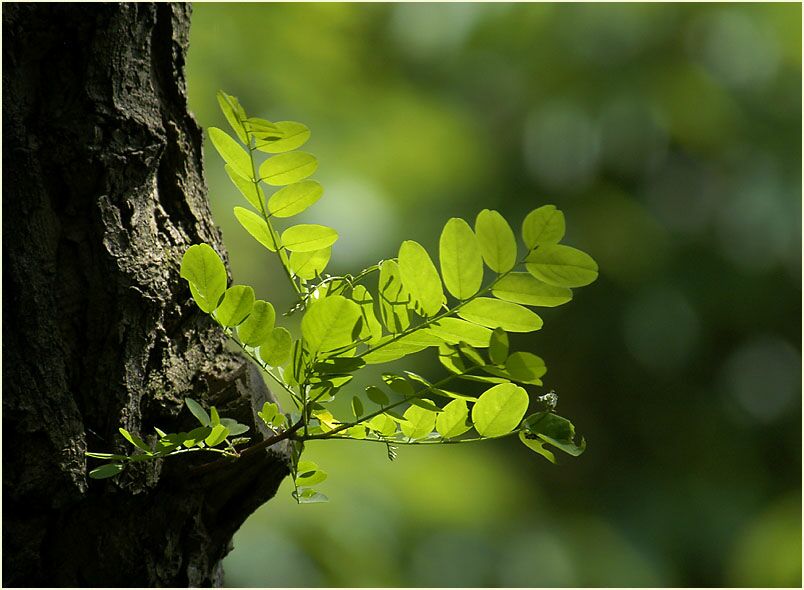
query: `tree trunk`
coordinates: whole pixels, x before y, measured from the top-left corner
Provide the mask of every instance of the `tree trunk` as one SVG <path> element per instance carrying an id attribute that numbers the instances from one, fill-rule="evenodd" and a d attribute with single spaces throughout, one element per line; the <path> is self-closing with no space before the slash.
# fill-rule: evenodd
<path id="1" fill-rule="evenodd" d="M 202 132 L 187 111 L 184 74 L 190 14 L 187 4 L 7 4 L 3 6 L 3 584 L 14 586 L 154 586 L 221 585 L 221 560 L 231 547 L 231 537 L 249 514 L 272 496 L 288 471 L 286 449 L 272 448 L 197 476 L 188 469 L 210 459 L 199 454 L 130 465 L 122 475 L 110 480 L 89 480 L 85 450 L 131 452 L 116 429 L 121 426 L 153 442 L 154 425 L 171 432 L 192 429 L 194 419 L 182 406 L 187 395 L 251 426 L 252 440 L 263 440 L 267 431 L 256 429 L 255 412 L 270 395 L 257 369 L 242 357 L 226 351 L 222 334 L 192 302 L 186 282 L 179 278 L 180 257 L 190 244 L 208 242 L 225 256 L 218 231 L 212 222 L 202 177 Z"/>

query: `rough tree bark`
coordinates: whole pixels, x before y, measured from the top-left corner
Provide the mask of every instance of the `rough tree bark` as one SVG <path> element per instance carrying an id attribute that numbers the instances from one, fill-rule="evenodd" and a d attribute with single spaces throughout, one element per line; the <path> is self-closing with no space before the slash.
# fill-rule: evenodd
<path id="1" fill-rule="evenodd" d="M 115 480 L 88 480 L 85 450 L 129 450 L 116 430 L 120 425 L 148 439 L 156 426 L 178 430 L 191 429 L 193 418 L 181 406 L 186 395 L 211 404 L 251 427 L 251 436 L 263 439 L 265 431 L 256 431 L 255 411 L 270 395 L 256 369 L 243 358 L 225 351 L 223 336 L 191 302 L 186 283 L 179 278 L 180 259 L 188 245 L 206 241 L 223 253 L 220 236 L 211 219 L 202 177 L 202 132 L 187 111 L 183 67 L 188 44 L 190 9 L 186 4 L 5 4 L 3 17 L 3 585 L 152 586 L 221 585 L 221 560 L 231 547 L 232 535 L 249 514 L 272 496 L 288 471 L 286 449 L 270 449 L 201 476 L 188 476 L 189 468 L 206 457 L 134 464 Z"/>

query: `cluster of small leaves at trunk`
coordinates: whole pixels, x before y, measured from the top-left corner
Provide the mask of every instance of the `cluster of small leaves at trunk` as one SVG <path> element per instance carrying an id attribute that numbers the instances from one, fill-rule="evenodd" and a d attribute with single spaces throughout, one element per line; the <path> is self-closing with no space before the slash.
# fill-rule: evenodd
<path id="1" fill-rule="evenodd" d="M 554 463 L 556 458 L 547 446 L 577 457 L 586 446 L 568 420 L 554 413 L 557 397 L 553 392 L 538 397 L 532 409 L 530 388 L 540 387 L 547 369 L 543 359 L 530 351 L 510 351 L 508 333 L 528 333 L 542 329 L 543 319 L 530 308 L 554 307 L 571 301 L 574 289 L 592 283 L 598 276 L 598 266 L 588 254 L 564 244 L 565 218 L 554 205 L 543 205 L 530 212 L 521 224 L 521 247 L 510 225 L 498 211 L 483 209 L 471 225 L 460 217 L 448 220 L 441 233 L 436 264 L 424 247 L 412 240 L 403 242 L 395 258 L 384 260 L 354 275 L 334 276 L 325 273 L 338 232 L 324 225 L 288 223 L 290 219 L 316 203 L 323 195 L 321 184 L 309 178 L 318 168 L 314 155 L 300 150 L 311 136 L 308 127 L 293 121 L 273 122 L 248 116 L 236 98 L 219 91 L 218 102 L 235 135 L 210 127 L 209 137 L 226 164 L 225 171 L 250 207 L 235 207 L 234 215 L 249 235 L 277 257 L 299 301 L 287 314 L 303 313 L 299 335 L 277 324 L 277 313 L 270 302 L 257 299 L 251 286 L 227 284 L 225 265 L 210 244 L 195 244 L 185 252 L 180 269 L 196 303 L 294 401 L 295 410 L 283 415 L 274 404 L 267 404 L 258 415 L 275 434 L 268 442 L 285 439 L 292 441 L 293 498 L 304 504 L 327 499 L 313 488 L 328 476 L 317 465 L 301 458 L 304 440 L 349 439 L 385 444 L 392 460 L 398 445 L 460 443 L 517 435 L 524 445 Z M 380 381 L 358 392 L 349 389 L 356 372 L 367 365 L 387 363 L 432 348 L 446 373 L 435 381 L 409 371 L 384 372 Z M 351 416 L 337 415 L 331 402 L 344 396 L 350 397 Z M 270 156 L 258 163 L 261 152 Z"/>

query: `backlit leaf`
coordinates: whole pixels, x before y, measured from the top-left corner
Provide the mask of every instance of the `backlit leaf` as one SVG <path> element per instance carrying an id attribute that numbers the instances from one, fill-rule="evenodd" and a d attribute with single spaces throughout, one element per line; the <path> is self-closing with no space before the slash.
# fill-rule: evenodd
<path id="1" fill-rule="evenodd" d="M 241 193 L 253 207 L 262 213 L 266 210 L 265 196 L 263 190 L 251 180 L 243 177 L 236 173 L 230 165 L 226 163 L 225 170 L 231 181 L 238 189 Z"/>
<path id="2" fill-rule="evenodd" d="M 319 200 L 323 193 L 323 188 L 317 181 L 311 180 L 303 180 L 280 189 L 271 196 L 268 202 L 268 210 L 271 215 L 282 218 L 290 217 L 302 212 Z"/>
<path id="3" fill-rule="evenodd" d="M 269 335 L 274 327 L 276 314 L 272 304 L 262 300 L 256 300 L 253 305 L 249 317 L 241 324 L 237 328 L 238 337 L 244 344 L 255 347 L 260 345 Z"/>
<path id="4" fill-rule="evenodd" d="M 234 139 L 225 132 L 215 127 L 209 127 L 208 132 L 209 136 L 214 146 L 225 162 L 232 168 L 233 172 L 247 179 L 252 179 L 253 175 L 251 159 L 247 151 Z"/>
<path id="5" fill-rule="evenodd" d="M 481 436 L 492 437 L 504 435 L 514 430 L 519 424 L 527 409 L 529 401 L 528 395 L 524 389 L 511 383 L 504 383 L 492 387 L 482 394 L 474 405 L 472 411 L 472 418 L 475 428 Z"/>
<path id="6" fill-rule="evenodd" d="M 475 294 L 480 288 L 483 277 L 483 263 L 477 238 L 469 225 L 461 218 L 451 218 L 445 226 L 440 237 L 439 248 L 439 259 L 444 283 L 448 291 L 459 300 L 464 300 Z"/>
<path id="7" fill-rule="evenodd" d="M 329 227 L 315 224 L 299 224 L 286 229 L 282 234 L 282 246 L 293 252 L 307 252 L 314 251 L 326 248 L 332 245 L 338 238 L 338 233 L 333 229 Z"/>
<path id="8" fill-rule="evenodd" d="M 288 152 L 268 158 L 260 167 L 259 171 L 261 179 L 271 186 L 285 186 L 303 180 L 315 172 L 318 166 L 317 157 L 305 152 Z"/>
<path id="9" fill-rule="evenodd" d="M 456 344 L 463 341 L 471 346 L 482 348 L 488 347 L 491 334 L 491 330 L 473 323 L 456 318 L 443 318 L 423 331 L 437 337 L 450 344 Z"/>
<path id="10" fill-rule="evenodd" d="M 541 385 L 540 378 L 546 373 L 547 369 L 543 360 L 536 355 L 528 352 L 515 352 L 509 356 L 505 363 L 506 370 L 512 379 L 521 382 Z"/>
<path id="11" fill-rule="evenodd" d="M 402 243 L 399 251 L 398 262 L 402 283 L 420 312 L 422 316 L 430 317 L 437 314 L 442 305 L 444 296 L 440 277 L 427 252 L 420 244 L 411 240 L 407 240 Z"/>
<path id="12" fill-rule="evenodd" d="M 501 328 L 496 328 L 493 332 L 490 340 L 489 351 L 489 356 L 492 363 L 499 365 L 504 364 L 508 356 L 509 346 L 509 339 L 507 333 Z"/>
<path id="13" fill-rule="evenodd" d="M 330 259 L 331 253 L 331 247 L 305 252 L 292 252 L 289 259 L 289 265 L 291 270 L 294 275 L 306 280 L 311 280 L 322 274 Z"/>
<path id="14" fill-rule="evenodd" d="M 359 306 L 351 300 L 339 295 L 332 295 L 309 306 L 305 313 L 301 323 L 302 333 L 310 353 L 314 355 L 320 351 L 329 351 L 343 346 L 353 342 L 353 330 L 361 315 Z"/>
<path id="15" fill-rule="evenodd" d="M 210 313 L 215 310 L 221 297 L 225 292 L 227 280 L 226 272 L 223 262 L 215 251 L 207 243 L 190 246 L 182 258 L 180 276 L 189 282 L 194 299 L 199 307 L 205 312 Z"/>
<path id="16" fill-rule="evenodd" d="M 290 357 L 292 338 L 290 332 L 283 327 L 275 327 L 260 346 L 260 358 L 267 364 L 274 367 L 284 365 Z"/>
<path id="17" fill-rule="evenodd" d="M 509 224 L 497 211 L 485 209 L 478 214 L 475 224 L 475 231 L 483 259 L 492 270 L 498 273 L 503 273 L 512 269 L 516 262 L 517 256 L 517 246 L 514 234 Z"/>
<path id="18" fill-rule="evenodd" d="M 402 417 L 407 421 L 401 424 L 402 432 L 408 437 L 412 439 L 420 439 L 425 437 L 434 430 L 437 414 L 433 412 L 412 404 L 405 412 Z"/>
<path id="19" fill-rule="evenodd" d="M 211 418 L 200 404 L 191 398 L 187 397 L 184 400 L 187 407 L 193 415 L 199 422 L 203 426 L 209 426 L 211 422 Z"/>
<path id="20" fill-rule="evenodd" d="M 565 245 L 556 244 L 542 246 L 529 254 L 526 260 L 526 268 L 534 277 L 550 285 L 561 287 L 580 287 L 592 283 L 598 277 L 598 265 L 589 255 L 582 251 Z"/>
<path id="21" fill-rule="evenodd" d="M 502 328 L 509 332 L 528 332 L 539 330 L 543 324 L 541 318 L 533 312 L 519 305 L 496 299 L 479 297 L 470 301 L 457 312 L 460 317 L 478 324 L 492 328 Z"/>
<path id="22" fill-rule="evenodd" d="M 260 215 L 244 208 L 240 207 L 234 207 L 234 212 L 235 216 L 244 229 L 261 244 L 271 251 L 276 252 L 277 248 L 280 244 L 280 238 Z"/>
<path id="23" fill-rule="evenodd" d="M 241 122 L 241 118 L 245 120 L 245 112 L 240 105 L 238 101 L 235 97 L 229 95 L 222 91 L 217 91 L 217 97 L 218 103 L 223 114 L 242 143 L 247 144 L 248 140 L 244 126 Z"/>
<path id="24" fill-rule="evenodd" d="M 493 295 L 500 299 L 510 302 L 534 306 L 547 307 L 554 307 L 570 301 L 572 297 L 572 291 L 568 288 L 549 285 L 537 279 L 528 273 L 511 273 L 500 280 L 492 289 Z"/>
<path id="25" fill-rule="evenodd" d="M 255 300 L 253 289 L 249 286 L 239 285 L 235 285 L 226 290 L 224 297 L 220 305 L 215 312 L 215 316 L 222 325 L 227 326 L 235 326 L 241 323 L 248 315 L 251 311 Z"/>
<path id="26" fill-rule="evenodd" d="M 436 429 L 443 438 L 454 438 L 466 432 L 471 428 L 471 424 L 467 424 L 467 419 L 469 414 L 466 402 L 461 399 L 455 399 L 446 405 L 436 419 Z"/>
<path id="27" fill-rule="evenodd" d="M 279 139 L 262 141 L 258 139 L 255 144 L 256 149 L 268 153 L 281 153 L 291 151 L 300 147 L 306 143 L 310 137 L 311 133 L 308 127 L 302 123 L 291 121 L 281 121 L 274 123 L 274 126 L 280 130 L 283 136 Z"/>
<path id="28" fill-rule="evenodd" d="M 386 260 L 380 265 L 379 286 L 379 303 L 382 322 L 391 333 L 399 333 L 410 326 L 407 305 L 410 297 L 402 283 L 398 265 L 394 260 Z"/>
<path id="29" fill-rule="evenodd" d="M 563 238 L 565 231 L 565 222 L 563 213 L 553 205 L 545 205 L 530 212 L 525 218 L 522 225 L 522 236 L 524 242 L 529 249 L 547 244 L 557 244 Z"/>

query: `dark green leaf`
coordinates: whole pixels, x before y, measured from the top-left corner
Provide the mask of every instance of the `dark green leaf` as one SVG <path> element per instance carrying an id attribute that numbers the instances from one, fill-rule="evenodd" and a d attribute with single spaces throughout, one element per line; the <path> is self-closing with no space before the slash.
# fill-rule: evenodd
<path id="1" fill-rule="evenodd" d="M 457 311 L 459 316 L 474 323 L 493 328 L 501 328 L 510 332 L 529 332 L 539 330 L 544 323 L 537 314 L 517 304 L 490 298 L 479 297 L 469 302 Z"/>
<path id="2" fill-rule="evenodd" d="M 241 226 L 256 240 L 270 251 L 276 252 L 281 242 L 279 237 L 261 216 L 251 211 L 241 207 L 234 207 L 234 214 Z"/>
<path id="3" fill-rule="evenodd" d="M 211 422 L 211 418 L 201 405 L 193 399 L 186 397 L 184 401 L 187 407 L 190 411 L 196 418 L 202 426 L 209 426 Z"/>
<path id="4" fill-rule="evenodd" d="M 360 418 L 363 414 L 364 410 L 362 402 L 358 396 L 353 396 L 351 404 L 353 413 L 356 418 Z"/>
<path id="5" fill-rule="evenodd" d="M 247 425 L 239 423 L 235 420 L 230 418 L 221 418 L 220 423 L 228 429 L 229 433 L 227 436 L 236 436 L 244 433 L 250 429 Z"/>
<path id="6" fill-rule="evenodd" d="M 254 290 L 249 286 L 239 285 L 235 285 L 226 290 L 224 297 L 219 306 L 215 311 L 214 315 L 223 326 L 236 326 L 242 322 L 250 313 L 254 304 Z"/>
<path id="7" fill-rule="evenodd" d="M 126 440 L 136 447 L 146 452 L 150 453 L 152 449 L 145 443 L 142 439 L 135 435 L 122 428 L 118 428 L 119 431 L 123 436 Z"/>
<path id="8" fill-rule="evenodd" d="M 359 307 L 356 303 L 339 295 L 332 295 L 309 306 L 305 313 L 301 323 L 302 333 L 311 354 L 315 355 L 320 351 L 330 351 L 353 342 L 352 331 L 361 315 Z"/>
<path id="9" fill-rule="evenodd" d="M 281 366 L 285 364 L 290 356 L 292 343 L 291 333 L 283 327 L 276 327 L 270 333 L 260 346 L 260 358 L 267 364 L 274 367 Z"/>
<path id="10" fill-rule="evenodd" d="M 502 273 L 510 271 L 516 263 L 517 253 L 516 239 L 512 230 L 507 222 L 497 211 L 485 209 L 478 214 L 475 224 L 475 231 L 482 256 L 489 268 L 498 273 Z"/>
<path id="11" fill-rule="evenodd" d="M 329 247 L 338 240 L 338 233 L 332 228 L 325 226 L 313 224 L 300 224 L 286 229 L 282 234 L 281 242 L 282 246 L 293 252 L 307 252 L 319 250 Z"/>
<path id="12" fill-rule="evenodd" d="M 495 328 L 490 339 L 489 350 L 489 356 L 492 363 L 496 365 L 504 364 L 507 358 L 509 349 L 509 339 L 507 334 L 503 328 Z"/>
<path id="13" fill-rule="evenodd" d="M 525 431 L 519 431 L 519 438 L 522 443 L 535 452 L 541 455 L 553 464 L 557 463 L 555 456 L 552 452 L 544 448 L 545 442 L 537 437 L 528 438 Z"/>
<path id="14" fill-rule="evenodd" d="M 573 424 L 567 419 L 552 413 L 539 412 L 528 416 L 523 422 L 523 426 L 527 439 L 535 436 L 544 441 L 572 456 L 578 456 L 585 451 L 586 443 L 582 436 L 579 442 L 575 443 L 575 429 Z"/>
<path id="15" fill-rule="evenodd" d="M 253 303 L 250 315 L 246 318 L 244 322 L 238 326 L 237 330 L 238 336 L 242 343 L 254 347 L 258 346 L 266 340 L 274 328 L 276 314 L 274 308 L 271 303 L 262 300 L 258 300 Z"/>
<path id="16" fill-rule="evenodd" d="M 89 477 L 95 479 L 104 479 L 116 476 L 123 471 L 123 464 L 117 463 L 107 463 L 96 468 L 90 471 Z"/>
<path id="17" fill-rule="evenodd" d="M 373 386 L 368 386 L 365 390 L 369 400 L 380 406 L 384 406 L 389 404 L 390 400 L 384 392 L 378 388 Z"/>
<path id="18" fill-rule="evenodd" d="M 492 387 L 482 394 L 472 408 L 472 418 L 476 430 L 482 437 L 492 437 L 504 435 L 514 430 L 519 424 L 527 409 L 529 401 L 527 392 L 522 388 L 511 383 L 504 383 Z"/>

